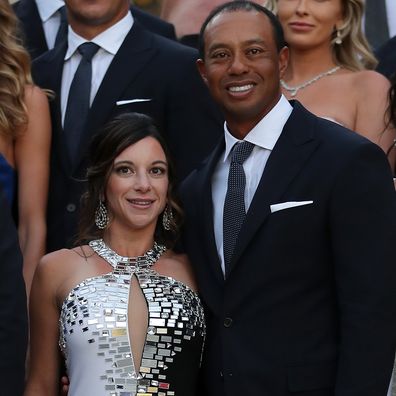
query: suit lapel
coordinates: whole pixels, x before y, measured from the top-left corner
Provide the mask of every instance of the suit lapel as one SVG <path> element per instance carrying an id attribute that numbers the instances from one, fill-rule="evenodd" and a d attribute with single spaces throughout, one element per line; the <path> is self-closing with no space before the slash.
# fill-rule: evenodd
<path id="1" fill-rule="evenodd" d="M 280 137 L 273 150 L 269 158 L 258 187 L 248 211 L 245 221 L 240 232 L 235 251 L 231 264 L 231 270 L 238 261 L 251 240 L 270 214 L 270 205 L 280 201 L 283 195 L 292 181 L 298 174 L 305 165 L 307 161 L 316 149 L 319 143 L 314 137 L 314 129 L 315 117 L 306 111 L 298 102 L 293 102 L 294 109 L 285 126 Z"/>
<path id="2" fill-rule="evenodd" d="M 213 214 L 212 191 L 212 176 L 220 156 L 224 151 L 224 138 L 222 138 L 210 156 L 204 168 L 200 170 L 201 177 L 197 180 L 196 191 L 203 191 L 203 196 L 201 201 L 199 201 L 199 208 L 197 218 L 203 239 L 203 248 L 205 252 L 207 252 L 208 259 L 211 270 L 214 274 L 217 281 L 223 284 L 224 278 L 221 268 L 221 264 L 218 255 L 215 239 L 214 231 Z"/>
<path id="3" fill-rule="evenodd" d="M 64 42 L 46 54 L 46 61 L 40 64 L 40 75 L 45 76 L 46 82 L 44 88 L 56 93 L 50 101 L 51 107 L 52 131 L 55 149 L 64 169 L 66 174 L 70 174 L 71 168 L 71 164 L 66 148 L 66 142 L 62 126 L 61 115 L 61 106 L 60 102 L 61 92 L 61 86 L 65 54 L 67 49 L 67 43 Z"/>
<path id="4" fill-rule="evenodd" d="M 98 130 L 101 126 L 105 124 L 114 110 L 117 101 L 128 87 L 138 76 L 145 66 L 155 54 L 156 50 L 152 44 L 152 35 L 141 27 L 136 20 L 134 24 L 114 58 L 109 67 L 105 75 L 93 102 L 89 114 L 87 123 L 86 132 L 82 137 L 78 156 L 79 160 L 76 161 L 76 168 L 83 158 L 92 137 Z"/>
<path id="5" fill-rule="evenodd" d="M 23 24 L 25 35 L 25 40 L 27 44 L 29 52 L 31 53 L 33 59 L 45 52 L 48 51 L 46 40 L 41 20 L 35 0 L 21 0 L 17 5 L 17 14 L 19 18 Z"/>

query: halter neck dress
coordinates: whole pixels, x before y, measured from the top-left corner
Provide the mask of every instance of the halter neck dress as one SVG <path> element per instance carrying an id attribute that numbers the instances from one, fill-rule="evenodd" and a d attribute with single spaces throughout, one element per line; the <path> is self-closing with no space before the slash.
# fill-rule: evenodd
<path id="1" fill-rule="evenodd" d="M 147 260 L 145 256 L 133 259 L 121 256 L 113 251 L 101 240 L 94 240 L 89 243 L 94 252 L 108 262 L 112 268 L 110 273 L 86 279 L 71 290 L 62 305 L 60 319 L 60 346 L 65 358 L 70 384 L 68 396 L 94 395 L 99 396 L 190 396 L 196 395 L 197 381 L 205 335 L 205 326 L 203 309 L 199 296 L 186 285 L 170 277 L 161 275 L 152 269 L 155 258 Z M 136 368 L 132 352 L 134 340 L 130 333 L 128 323 L 129 305 L 135 303 L 130 298 L 131 288 L 136 286 L 140 289 L 147 305 L 148 323 L 140 366 Z M 136 277 L 137 282 L 132 282 L 132 277 Z"/>

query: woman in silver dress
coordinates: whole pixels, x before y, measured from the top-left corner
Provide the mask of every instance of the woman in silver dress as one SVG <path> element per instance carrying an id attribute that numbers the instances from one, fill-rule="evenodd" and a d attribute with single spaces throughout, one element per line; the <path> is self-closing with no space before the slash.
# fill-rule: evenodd
<path id="1" fill-rule="evenodd" d="M 80 246 L 70 250 L 63 249 L 45 256 L 40 263 L 34 281 L 31 298 L 31 366 L 25 396 L 58 395 L 60 361 L 58 342 L 65 359 L 70 384 L 68 395 L 122 396 L 143 395 L 184 396 L 195 395 L 195 391 L 205 332 L 203 312 L 187 257 L 170 251 L 175 239 L 180 218 L 180 209 L 174 198 L 173 171 L 164 143 L 149 117 L 135 113 L 118 116 L 92 141 L 91 165 L 87 172 L 88 190 L 83 199 Z"/>

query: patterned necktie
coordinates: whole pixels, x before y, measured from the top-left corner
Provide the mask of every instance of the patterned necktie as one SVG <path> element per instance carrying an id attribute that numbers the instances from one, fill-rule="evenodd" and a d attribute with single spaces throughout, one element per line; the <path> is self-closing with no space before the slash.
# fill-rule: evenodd
<path id="1" fill-rule="evenodd" d="M 80 45 L 78 49 L 82 57 L 71 84 L 69 93 L 64 121 L 64 131 L 70 158 L 73 165 L 75 161 L 81 137 L 83 135 L 90 107 L 91 82 L 92 76 L 92 67 L 91 60 L 100 47 L 92 42 L 87 42 Z"/>
<path id="2" fill-rule="evenodd" d="M 244 141 L 243 142 L 235 144 L 231 153 L 231 162 L 229 171 L 227 191 L 224 204 L 223 221 L 223 234 L 225 273 L 228 274 L 229 269 L 236 242 L 241 228 L 246 215 L 244 196 L 246 181 L 245 173 L 243 168 L 243 164 L 253 150 L 254 144 Z"/>
<path id="3" fill-rule="evenodd" d="M 60 15 L 60 23 L 58 31 L 56 37 L 54 47 L 55 45 L 55 47 L 67 37 L 67 27 L 68 25 L 65 6 L 62 6 L 58 11 Z"/>
<path id="4" fill-rule="evenodd" d="M 385 0 L 366 0 L 365 25 L 365 33 L 368 40 L 374 50 L 377 49 L 389 39 L 389 34 Z"/>

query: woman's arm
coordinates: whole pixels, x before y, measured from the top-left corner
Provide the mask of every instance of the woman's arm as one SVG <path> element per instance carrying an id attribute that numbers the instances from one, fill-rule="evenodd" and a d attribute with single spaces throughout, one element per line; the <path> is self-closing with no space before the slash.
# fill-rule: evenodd
<path id="1" fill-rule="evenodd" d="M 59 351 L 58 347 L 59 331 L 59 310 L 58 310 L 56 293 L 59 283 L 59 273 L 58 268 L 62 263 L 56 258 L 60 256 L 57 252 L 42 258 L 37 268 L 32 286 L 30 301 L 30 366 L 28 378 L 24 396 L 57 396 L 59 387 Z"/>
<path id="2" fill-rule="evenodd" d="M 377 144 L 386 152 L 391 146 L 396 136 L 393 126 L 389 124 L 389 93 L 390 83 L 385 77 L 378 73 L 373 71 L 365 71 L 356 73 L 354 87 L 358 95 L 357 106 L 357 113 L 354 130 Z M 390 164 L 394 164 L 395 160 L 393 152 L 389 159 Z"/>
<path id="3" fill-rule="evenodd" d="M 35 269 L 39 260 L 45 254 L 46 224 L 46 209 L 48 189 L 50 143 L 51 135 L 51 127 L 48 102 L 46 95 L 37 87 L 27 86 L 25 96 L 28 115 L 28 124 L 17 137 L 15 144 L 15 161 L 18 174 L 18 207 L 19 219 L 18 230 L 20 244 L 24 260 L 23 271 L 28 297 Z"/>

